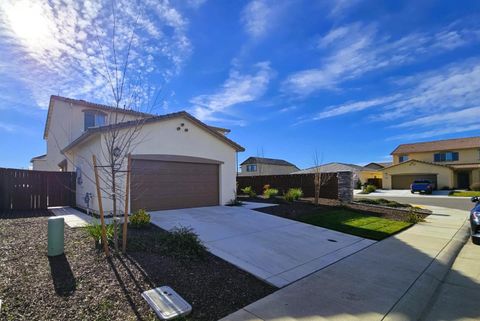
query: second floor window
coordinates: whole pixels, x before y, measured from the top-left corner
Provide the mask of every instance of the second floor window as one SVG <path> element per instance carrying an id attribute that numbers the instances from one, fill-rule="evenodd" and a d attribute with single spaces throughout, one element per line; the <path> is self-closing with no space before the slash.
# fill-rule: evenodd
<path id="1" fill-rule="evenodd" d="M 440 153 L 435 153 L 434 156 L 434 161 L 437 162 L 443 162 L 458 161 L 459 159 L 459 153 L 457 152 L 444 152 Z"/>
<path id="2" fill-rule="evenodd" d="M 402 162 L 404 162 L 408 160 L 408 155 L 403 155 L 399 156 L 399 160 L 400 164 Z"/>
<path id="3" fill-rule="evenodd" d="M 247 165 L 246 170 L 247 168 L 247 172 L 253 172 L 257 171 L 257 165 Z"/>
<path id="4" fill-rule="evenodd" d="M 84 130 L 86 130 L 89 128 L 102 126 L 106 124 L 106 115 L 103 113 L 96 111 L 85 111 L 84 114 Z"/>

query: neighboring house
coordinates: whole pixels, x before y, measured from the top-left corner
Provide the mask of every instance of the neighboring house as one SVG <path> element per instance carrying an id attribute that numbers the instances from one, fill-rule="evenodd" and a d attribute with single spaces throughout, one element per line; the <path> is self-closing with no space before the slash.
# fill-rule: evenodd
<path id="1" fill-rule="evenodd" d="M 258 157 L 250 157 L 240 164 L 241 172 L 237 175 L 242 176 L 272 175 L 280 175 L 289 174 L 295 171 L 299 171 L 298 167 L 291 163 L 281 159 L 277 159 Z"/>
<path id="2" fill-rule="evenodd" d="M 363 184 L 367 183 L 381 186 L 382 172 L 375 169 L 353 164 L 334 162 L 321 165 L 316 167 L 312 167 L 307 169 L 294 172 L 291 174 L 304 174 L 315 173 L 318 171 L 322 173 L 333 173 L 345 171 L 351 171 L 353 174 L 353 179 L 355 183 L 359 182 Z"/>
<path id="3" fill-rule="evenodd" d="M 186 112 L 180 112 L 158 116 L 57 96 L 51 96 L 44 135 L 47 145 L 47 154 L 32 159 L 34 170 L 77 171 L 76 202 L 78 207 L 98 211 L 92 163 L 92 155 L 96 155 L 100 164 L 105 157 L 105 134 L 112 130 L 117 130 L 121 133 L 131 130 L 141 121 L 142 125 L 132 145 L 132 160 L 130 206 L 132 211 L 142 208 L 149 210 L 171 209 L 224 204 L 235 197 L 236 178 L 236 153 L 245 149 L 225 136 L 229 130 L 221 128 L 208 126 Z M 112 210 L 112 203 L 107 191 L 103 192 L 104 208 L 107 213 Z M 114 116 L 123 121 L 114 125 L 110 125 Z M 120 178 L 118 184 L 123 187 L 125 182 Z M 94 197 L 88 204 L 88 196 Z M 106 177 L 101 177 L 102 182 Z"/>
<path id="4" fill-rule="evenodd" d="M 387 189 L 408 189 L 411 183 L 417 179 L 427 179 L 432 181 L 438 189 L 447 188 L 468 188 L 473 183 L 480 182 L 480 137 L 471 137 L 467 138 L 463 138 L 434 141 L 399 145 L 391 154 L 393 158 L 393 165 L 382 170 L 383 174 L 383 187 Z"/>
<path id="5" fill-rule="evenodd" d="M 372 162 L 368 164 L 363 167 L 374 170 L 381 170 L 394 164 L 391 162 Z"/>

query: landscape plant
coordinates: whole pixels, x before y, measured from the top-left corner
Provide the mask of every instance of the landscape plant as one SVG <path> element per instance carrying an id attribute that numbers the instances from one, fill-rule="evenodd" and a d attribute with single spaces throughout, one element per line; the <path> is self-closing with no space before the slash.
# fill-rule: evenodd
<path id="1" fill-rule="evenodd" d="M 139 209 L 138 211 L 133 214 L 130 218 L 130 222 L 133 228 L 142 228 L 146 227 L 150 225 L 151 216 L 143 209 Z"/>
<path id="2" fill-rule="evenodd" d="M 291 202 L 298 199 L 303 196 L 303 192 L 301 188 L 290 188 L 285 195 L 285 200 Z"/>
<path id="3" fill-rule="evenodd" d="M 268 187 L 270 188 L 265 189 L 263 193 L 263 196 L 268 199 L 269 199 L 273 198 L 279 194 L 278 189 L 272 188 Z"/>
<path id="4" fill-rule="evenodd" d="M 364 192 L 368 194 L 376 191 L 376 186 L 372 185 L 366 185 L 364 188 Z"/>
<path id="5" fill-rule="evenodd" d="M 94 240 L 97 245 L 101 243 L 102 237 L 102 226 L 95 220 L 94 219 L 91 223 L 84 227 L 87 232 Z M 108 224 L 104 227 L 106 227 L 106 236 L 107 242 L 111 242 L 113 240 L 114 232 L 114 225 L 112 224 Z"/>
<path id="6" fill-rule="evenodd" d="M 250 197 L 255 197 L 256 195 L 256 194 L 252 187 L 250 186 L 248 186 L 240 190 L 242 191 L 242 192 Z"/>

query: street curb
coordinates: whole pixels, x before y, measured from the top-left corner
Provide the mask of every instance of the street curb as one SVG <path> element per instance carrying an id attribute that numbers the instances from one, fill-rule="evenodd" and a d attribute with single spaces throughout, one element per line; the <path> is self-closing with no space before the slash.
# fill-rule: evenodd
<path id="1" fill-rule="evenodd" d="M 463 225 L 459 228 L 453 237 L 437 255 L 428 266 L 409 288 L 406 292 L 397 302 L 393 307 L 382 319 L 386 321 L 403 321 L 420 320 L 426 312 L 435 293 L 447 275 L 457 256 L 469 238 L 469 224 L 466 220 Z"/>

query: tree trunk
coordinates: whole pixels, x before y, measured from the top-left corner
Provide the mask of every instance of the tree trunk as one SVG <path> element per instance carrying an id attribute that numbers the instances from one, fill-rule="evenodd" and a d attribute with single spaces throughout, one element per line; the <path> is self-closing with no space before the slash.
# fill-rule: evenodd
<path id="1" fill-rule="evenodd" d="M 114 166 L 114 164 L 111 169 L 112 181 L 112 193 L 113 211 L 112 216 L 113 214 L 114 234 L 114 247 L 117 252 L 118 250 L 118 236 L 117 215 L 117 210 L 116 189 L 116 174 Z"/>
<path id="2" fill-rule="evenodd" d="M 321 173 L 315 173 L 314 182 L 314 189 L 315 187 L 314 195 L 314 203 L 317 207 L 318 206 L 320 190 L 320 181 Z"/>

